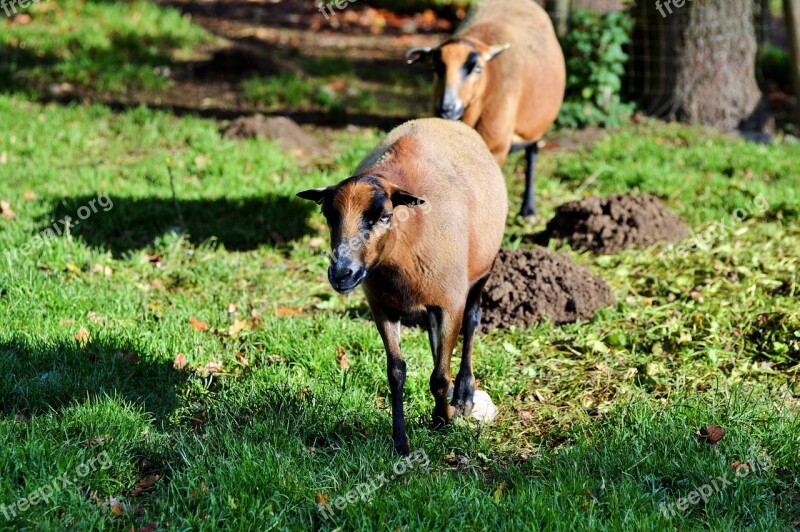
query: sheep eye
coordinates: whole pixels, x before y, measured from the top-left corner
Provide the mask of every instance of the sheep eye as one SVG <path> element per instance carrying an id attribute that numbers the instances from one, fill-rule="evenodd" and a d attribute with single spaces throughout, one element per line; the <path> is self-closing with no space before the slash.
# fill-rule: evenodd
<path id="1" fill-rule="evenodd" d="M 380 217 L 379 222 L 383 224 L 388 224 L 391 219 L 391 215 L 392 216 L 389 212 L 389 214 L 385 214 Z"/>
<path id="2" fill-rule="evenodd" d="M 472 72 L 474 75 L 477 75 L 481 73 L 482 72 L 482 68 L 480 65 L 476 64 L 473 69 Z"/>

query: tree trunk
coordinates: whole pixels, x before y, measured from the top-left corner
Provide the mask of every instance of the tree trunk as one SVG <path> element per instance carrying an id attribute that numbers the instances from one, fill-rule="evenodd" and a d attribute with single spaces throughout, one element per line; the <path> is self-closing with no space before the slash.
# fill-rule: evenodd
<path id="1" fill-rule="evenodd" d="M 563 39 L 569 28 L 569 20 L 571 0 L 545 0 L 545 7 L 552 19 L 559 39 Z"/>
<path id="2" fill-rule="evenodd" d="M 794 119 L 800 124 L 800 0 L 784 0 L 784 10 L 787 27 L 787 37 L 789 42 L 790 56 L 791 57 L 790 66 L 794 90 L 797 101 Z"/>
<path id="3" fill-rule="evenodd" d="M 629 86 L 633 96 L 640 101 L 649 113 L 678 119 L 689 123 L 706 125 L 725 130 L 733 130 L 752 123 L 754 112 L 763 110 L 760 106 L 762 96 L 756 80 L 757 38 L 755 24 L 755 3 L 751 0 L 639 0 L 635 8 L 636 24 L 631 52 L 633 59 L 629 69 Z"/>

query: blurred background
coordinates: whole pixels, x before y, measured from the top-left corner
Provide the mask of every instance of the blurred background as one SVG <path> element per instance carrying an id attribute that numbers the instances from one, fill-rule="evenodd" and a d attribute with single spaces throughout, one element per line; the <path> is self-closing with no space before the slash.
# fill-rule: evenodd
<path id="1" fill-rule="evenodd" d="M 402 53 L 414 46 L 434 46 L 446 39 L 471 4 L 461 0 L 374 0 L 333 3 L 304 0 L 113 2 L 109 1 L 53 0 L 34 3 L 26 9 L 12 2 L 0 9 L 0 91 L 26 93 L 42 100 L 100 102 L 121 107 L 142 104 L 226 119 L 256 112 L 287 116 L 299 124 L 374 126 L 387 129 L 407 119 L 431 114 L 431 74 L 426 68 L 405 66 Z M 557 123 L 561 127 L 618 126 L 636 112 L 729 130 L 742 130 L 758 140 L 779 132 L 796 133 L 796 100 L 793 90 L 790 45 L 792 0 L 766 0 L 685 2 L 680 9 L 671 2 L 608 0 L 547 0 L 546 5 L 558 29 L 568 63 L 568 98 Z"/>

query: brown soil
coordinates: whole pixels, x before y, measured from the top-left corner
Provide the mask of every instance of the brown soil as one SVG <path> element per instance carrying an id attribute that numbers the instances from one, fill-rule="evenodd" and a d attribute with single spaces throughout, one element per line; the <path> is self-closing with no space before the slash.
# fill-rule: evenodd
<path id="1" fill-rule="evenodd" d="M 592 274 L 588 267 L 574 263 L 566 254 L 559 254 L 542 247 L 514 251 L 505 249 L 501 250 L 482 296 L 483 326 L 485 330 L 514 326 L 522 328 L 543 320 L 549 320 L 556 324 L 570 323 L 582 319 L 591 319 L 599 308 L 616 302 L 609 287 L 600 277 Z"/>
<path id="2" fill-rule="evenodd" d="M 554 216 L 537 240 L 543 243 L 552 239 L 567 243 L 573 248 L 600 254 L 607 253 L 615 253 L 631 246 L 646 247 L 661 241 L 676 242 L 688 236 L 688 229 L 682 220 L 671 212 L 656 198 L 648 194 L 637 195 L 625 194 L 601 198 L 593 197 L 565 204 L 557 208 Z"/>
<path id="3" fill-rule="evenodd" d="M 260 114 L 249 116 L 241 117 L 232 121 L 225 131 L 227 137 L 237 139 L 260 137 L 277 141 L 285 148 L 289 150 L 299 150 L 306 154 L 317 153 L 321 151 L 320 145 L 311 135 L 307 133 L 296 123 L 287 117 L 279 116 L 268 117 Z"/>

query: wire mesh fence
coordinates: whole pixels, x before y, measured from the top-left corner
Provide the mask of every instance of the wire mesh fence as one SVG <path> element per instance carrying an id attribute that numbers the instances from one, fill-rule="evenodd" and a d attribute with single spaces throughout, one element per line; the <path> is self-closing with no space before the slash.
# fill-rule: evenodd
<path id="1" fill-rule="evenodd" d="M 691 0 L 640 0 L 636 3 L 620 0 L 573 0 L 564 2 L 536 0 L 547 8 L 557 28 L 569 31 L 569 17 L 571 11 L 582 9 L 603 13 L 623 11 L 635 19 L 637 23 L 626 51 L 629 57 L 626 69 L 626 97 L 640 102 L 643 112 L 657 116 L 672 116 L 679 106 L 675 100 L 675 83 L 681 60 L 673 43 L 680 42 L 689 23 Z M 712 53 L 708 60 L 712 62 L 726 58 L 731 54 L 731 50 L 741 46 L 741 37 L 749 24 L 755 32 L 758 48 L 775 43 L 781 45 L 780 16 L 770 10 L 770 0 L 740 0 L 745 3 L 752 2 L 752 20 L 715 20 L 712 16 L 700 21 L 700 34 L 706 48 L 712 49 Z M 693 21 L 695 28 L 699 22 Z"/>

